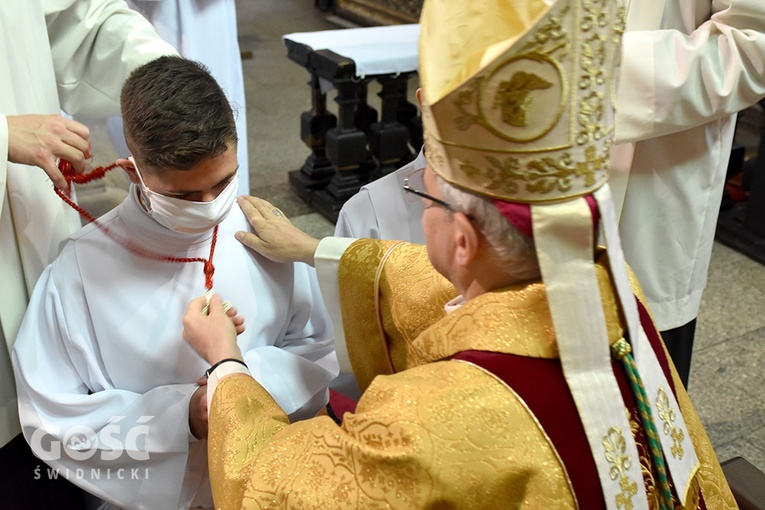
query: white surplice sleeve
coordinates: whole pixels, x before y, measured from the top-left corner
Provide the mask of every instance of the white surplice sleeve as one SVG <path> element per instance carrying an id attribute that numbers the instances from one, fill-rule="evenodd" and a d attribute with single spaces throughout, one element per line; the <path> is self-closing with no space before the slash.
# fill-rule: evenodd
<path id="1" fill-rule="evenodd" d="M 617 96 L 616 143 L 639 141 L 680 131 L 728 116 L 756 103 L 765 95 L 765 3 L 760 0 L 718 0 L 711 3 L 714 11 L 710 19 L 702 23 L 689 34 L 673 29 L 632 29 L 628 17 L 627 31 L 623 36 L 621 66 Z M 690 11 L 693 2 L 687 1 L 681 8 Z"/>
<path id="2" fill-rule="evenodd" d="M 173 509 L 182 506 L 179 500 L 189 454 L 191 438 L 188 424 L 189 400 L 197 384 L 176 384 L 157 387 L 141 393 L 114 388 L 105 370 L 83 293 L 71 292 L 71 287 L 62 293 L 52 269 L 61 261 L 61 257 L 44 271 L 34 291 L 14 348 L 13 357 L 22 429 L 35 454 L 59 473 L 90 492 L 112 503 L 124 508 Z M 47 476 L 47 467 L 41 462 L 41 476 Z M 76 276 L 66 275 L 67 280 L 76 280 Z"/>
<path id="3" fill-rule="evenodd" d="M 314 269 L 305 264 L 299 263 L 293 265 L 291 294 L 288 299 L 288 318 L 273 345 L 259 346 L 250 349 L 241 345 L 243 356 L 251 374 L 272 396 L 292 421 L 314 417 L 328 402 L 328 385 L 338 374 L 338 366 L 334 350 L 332 322 L 324 305 Z M 286 306 L 279 299 L 269 304 L 256 293 L 256 300 L 261 299 L 261 306 Z M 285 285 L 285 281 L 271 283 L 273 285 Z"/>
<path id="4" fill-rule="evenodd" d="M 72 115 L 93 115 L 101 118 L 106 116 L 119 114 L 119 97 L 122 84 L 132 70 L 147 62 L 164 55 L 176 55 L 177 51 L 157 35 L 151 23 L 121 0 L 43 0 L 59 96 L 62 108 Z"/>

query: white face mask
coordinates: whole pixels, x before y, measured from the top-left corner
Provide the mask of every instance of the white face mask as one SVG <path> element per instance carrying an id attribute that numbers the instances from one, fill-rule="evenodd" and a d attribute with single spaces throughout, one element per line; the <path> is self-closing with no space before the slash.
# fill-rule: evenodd
<path id="1" fill-rule="evenodd" d="M 199 202 L 170 197 L 152 191 L 145 185 L 134 159 L 130 157 L 129 159 L 134 165 L 139 178 L 141 191 L 149 214 L 159 223 L 173 231 L 188 234 L 198 234 L 211 229 L 225 219 L 232 207 L 236 199 L 238 191 L 238 179 L 236 174 L 216 198 L 209 202 Z"/>

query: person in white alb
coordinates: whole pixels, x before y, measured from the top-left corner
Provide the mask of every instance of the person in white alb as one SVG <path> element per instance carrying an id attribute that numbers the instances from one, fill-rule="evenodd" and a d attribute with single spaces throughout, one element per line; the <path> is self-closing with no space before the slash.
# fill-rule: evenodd
<path id="1" fill-rule="evenodd" d="M 633 0 L 627 2 L 626 32 L 622 42 L 621 68 L 616 98 L 615 141 L 620 144 L 615 147 L 611 181 L 618 213 L 621 203 L 620 231 L 627 261 L 633 268 L 645 292 L 650 309 L 684 382 L 688 383 L 695 324 L 706 279 L 738 111 L 754 104 L 765 96 L 765 3 L 760 0 L 727 0 L 699 2 L 692 0 Z"/>
<path id="2" fill-rule="evenodd" d="M 133 184 L 124 203 L 70 237 L 58 258 L 44 272 L 34 291 L 13 354 L 23 432 L 36 454 L 58 471 L 79 474 L 71 480 L 110 504 L 122 508 L 150 510 L 212 507 L 207 470 L 206 391 L 201 377 L 210 366 L 183 341 L 181 320 L 188 300 L 210 289 L 234 296 L 245 327 L 238 340 L 251 373 L 268 389 L 292 421 L 315 416 L 327 402 L 327 385 L 338 372 L 333 346 L 331 322 L 323 305 L 313 269 L 304 264 L 279 265 L 248 251 L 233 236 L 249 225 L 239 208 L 232 208 L 237 195 L 236 132 L 232 110 L 222 90 L 202 65 L 180 57 L 162 57 L 139 68 L 126 80 L 121 97 L 128 144 L 133 157 L 119 161 Z"/>
<path id="3" fill-rule="evenodd" d="M 391 173 L 365 185 L 343 205 L 339 213 L 333 236 L 342 237 L 401 240 L 419 244 L 425 244 L 425 238 L 421 223 L 421 218 L 424 208 L 423 201 L 414 199 L 402 190 L 405 179 L 417 171 L 423 170 L 426 166 L 425 154 L 422 148 L 414 160 Z M 415 96 L 421 104 L 421 89 L 417 88 Z"/>
<path id="4" fill-rule="evenodd" d="M 335 237 L 342 237 L 402 240 L 418 244 L 424 244 L 424 234 L 421 223 L 421 218 L 424 207 L 422 200 L 414 200 L 402 191 L 404 180 L 416 171 L 424 169 L 426 162 L 422 149 L 414 160 L 391 173 L 361 187 L 361 189 L 346 202 L 340 210 L 334 233 Z"/>
<path id="5" fill-rule="evenodd" d="M 90 141 L 87 127 L 60 115 L 61 110 L 80 115 L 112 115 L 118 113 L 120 88 L 128 73 L 141 64 L 163 55 L 177 53 L 172 47 L 160 39 L 150 24 L 121 0 L 26 0 L 22 2 L 0 1 L 0 180 L 0 338 L 0 436 L 0 502 L 23 501 L 27 508 L 44 508 L 55 503 L 58 508 L 70 508 L 64 496 L 49 493 L 46 485 L 59 483 L 42 478 L 35 480 L 33 469 L 39 462 L 30 452 L 21 434 L 10 353 L 31 292 L 42 270 L 58 254 L 60 242 L 80 227 L 79 218 L 53 193 L 53 185 L 63 187 L 65 183 L 55 164 L 56 157 L 66 157 L 79 172 L 84 169 Z"/>
<path id="6" fill-rule="evenodd" d="M 195 0 L 190 2 L 183 0 L 127 0 L 128 5 L 146 17 L 153 25 L 161 37 L 175 48 L 182 56 L 199 62 L 206 66 L 221 86 L 232 104 L 234 110 L 238 137 L 237 157 L 243 171 L 239 173 L 239 187 L 242 192 L 249 192 L 249 167 L 246 105 L 242 64 L 238 35 L 235 0 Z M 122 124 L 120 117 L 108 119 L 107 126 L 113 142 L 118 152 L 125 152 Z"/>

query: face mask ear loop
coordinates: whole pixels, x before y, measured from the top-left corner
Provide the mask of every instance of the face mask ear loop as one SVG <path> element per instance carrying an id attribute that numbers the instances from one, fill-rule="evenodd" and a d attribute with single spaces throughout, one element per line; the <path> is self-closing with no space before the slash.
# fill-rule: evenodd
<path id="1" fill-rule="evenodd" d="M 140 188 L 140 196 L 141 204 L 146 208 L 147 212 L 151 212 L 152 210 L 150 195 L 150 191 L 146 185 L 142 178 L 141 172 L 133 156 L 129 156 L 128 160 L 132 162 L 140 183 L 139 190 Z"/>

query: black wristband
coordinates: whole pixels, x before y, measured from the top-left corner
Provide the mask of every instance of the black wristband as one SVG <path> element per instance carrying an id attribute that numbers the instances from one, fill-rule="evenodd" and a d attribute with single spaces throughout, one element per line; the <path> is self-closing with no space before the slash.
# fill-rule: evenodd
<path id="1" fill-rule="evenodd" d="M 248 368 L 245 362 L 241 360 L 234 358 L 227 358 L 222 360 L 221 360 L 213 365 L 205 371 L 205 376 L 209 378 L 210 374 L 217 368 L 222 364 L 226 362 L 236 362 Z"/>

